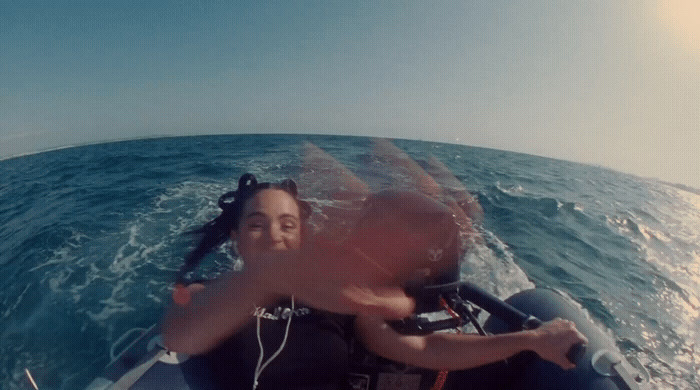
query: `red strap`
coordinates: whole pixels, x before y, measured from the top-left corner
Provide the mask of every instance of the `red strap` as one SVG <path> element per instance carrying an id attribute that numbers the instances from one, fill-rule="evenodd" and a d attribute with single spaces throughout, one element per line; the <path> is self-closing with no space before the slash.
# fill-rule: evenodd
<path id="1" fill-rule="evenodd" d="M 445 384 L 449 371 L 444 370 L 438 372 L 436 379 L 433 385 L 430 390 L 442 390 Z M 440 302 L 443 307 L 453 318 L 459 318 L 459 315 L 449 306 L 445 300 L 441 296 Z M 457 328 L 457 333 L 461 333 L 461 329 Z"/>
<path id="2" fill-rule="evenodd" d="M 430 390 L 442 390 L 446 381 L 449 371 L 439 371 L 437 375 L 436 379 L 433 385 Z"/>

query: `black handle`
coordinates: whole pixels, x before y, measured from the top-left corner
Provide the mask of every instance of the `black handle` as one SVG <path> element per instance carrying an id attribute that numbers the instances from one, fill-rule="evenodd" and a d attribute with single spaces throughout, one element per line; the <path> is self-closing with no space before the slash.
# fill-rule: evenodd
<path id="1" fill-rule="evenodd" d="M 502 320 L 511 326 L 512 331 L 527 329 L 534 329 L 543 323 L 540 320 L 533 316 L 526 314 L 476 285 L 466 282 L 461 282 L 458 286 L 458 294 L 461 299 L 471 302 L 487 311 L 492 315 Z"/>
<path id="2" fill-rule="evenodd" d="M 407 289 L 408 294 L 414 296 L 429 295 L 434 299 L 441 295 L 448 296 L 455 294 L 463 300 L 472 302 L 478 306 L 509 324 L 513 330 L 523 329 L 522 330 L 536 329 L 542 325 L 542 321 L 536 317 L 526 314 L 484 290 L 468 282 L 454 282 L 440 285 L 426 286 L 413 286 Z M 580 343 L 572 346 L 566 354 L 566 358 L 572 363 L 576 364 L 586 353 L 586 344 Z M 421 324 L 420 330 L 426 330 L 426 326 Z"/>

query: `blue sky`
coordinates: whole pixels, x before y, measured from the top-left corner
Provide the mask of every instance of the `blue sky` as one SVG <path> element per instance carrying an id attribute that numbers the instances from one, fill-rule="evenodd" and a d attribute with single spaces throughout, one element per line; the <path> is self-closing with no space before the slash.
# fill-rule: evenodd
<path id="1" fill-rule="evenodd" d="M 0 0 L 0 158 L 68 145 L 159 135 L 221 134 L 278 132 L 370 135 L 439 141 L 510 150 L 606 166 L 627 172 L 700 187 L 700 8 L 696 0 L 590 1 L 586 2 L 550 1 L 400 1 L 20 1 Z"/>

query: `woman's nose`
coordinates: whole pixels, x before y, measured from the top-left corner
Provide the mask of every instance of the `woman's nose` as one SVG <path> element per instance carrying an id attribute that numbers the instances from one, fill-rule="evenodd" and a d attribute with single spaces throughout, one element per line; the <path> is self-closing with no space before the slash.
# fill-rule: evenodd
<path id="1" fill-rule="evenodd" d="M 282 231 L 280 227 L 273 224 L 268 230 L 268 237 L 271 242 L 278 242 L 282 241 L 283 236 Z"/>

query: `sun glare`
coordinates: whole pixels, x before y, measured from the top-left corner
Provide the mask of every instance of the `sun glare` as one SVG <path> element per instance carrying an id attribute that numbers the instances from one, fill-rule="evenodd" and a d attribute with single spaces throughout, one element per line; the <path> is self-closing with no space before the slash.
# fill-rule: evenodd
<path id="1" fill-rule="evenodd" d="M 676 36 L 687 48 L 696 54 L 700 56 L 700 1 L 696 0 L 658 0 L 658 15 L 661 20 Z"/>

